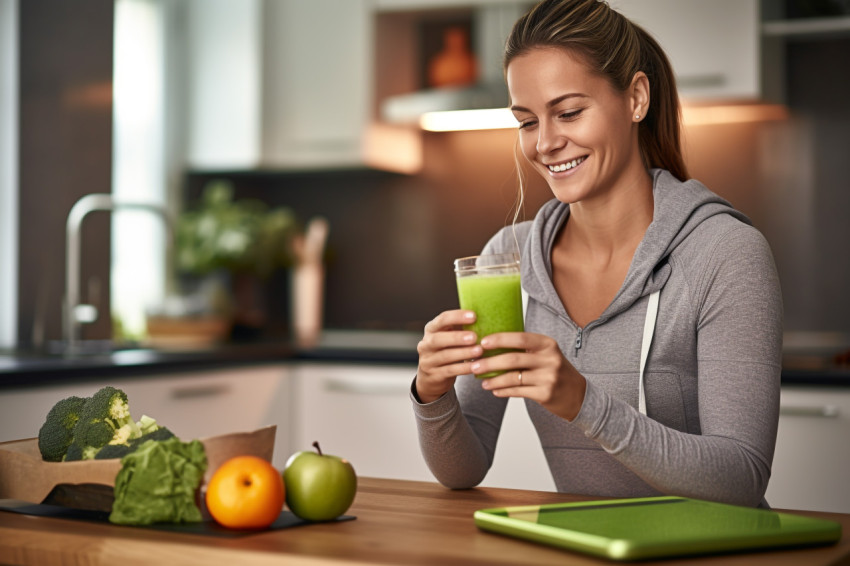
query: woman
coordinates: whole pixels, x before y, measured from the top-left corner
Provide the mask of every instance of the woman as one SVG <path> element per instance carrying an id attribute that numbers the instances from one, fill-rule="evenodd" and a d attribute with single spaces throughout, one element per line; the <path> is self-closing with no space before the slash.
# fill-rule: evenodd
<path id="1" fill-rule="evenodd" d="M 542 206 L 534 220 L 503 229 L 488 242 L 483 253 L 520 250 L 523 288 L 528 296 L 524 332 L 477 337 L 461 328 L 476 316 L 460 309 L 443 312 L 425 326 L 412 394 L 424 457 L 438 480 L 452 488 L 472 487 L 482 480 L 490 467 L 508 397 L 523 397 L 559 491 L 597 496 L 632 497 L 670 494 L 763 507 L 777 432 L 783 307 L 770 247 L 744 216 L 687 174 L 679 146 L 679 105 L 671 68 L 660 47 L 646 32 L 598 0 L 544 0 L 516 23 L 506 45 L 505 70 L 512 110 L 519 123 L 519 147 L 532 169 L 546 178 L 555 198 Z M 483 350 L 512 347 L 518 351 L 482 358 Z M 476 375 L 504 369 L 499 377 L 477 380 Z"/>

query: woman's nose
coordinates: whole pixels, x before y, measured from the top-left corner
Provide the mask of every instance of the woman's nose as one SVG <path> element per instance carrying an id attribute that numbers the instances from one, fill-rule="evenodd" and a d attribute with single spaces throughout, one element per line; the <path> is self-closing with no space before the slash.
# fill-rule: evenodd
<path id="1" fill-rule="evenodd" d="M 538 130 L 537 152 L 541 154 L 547 154 L 562 147 L 566 142 L 565 138 L 557 132 L 557 128 L 552 125 L 547 124 L 541 121 Z"/>

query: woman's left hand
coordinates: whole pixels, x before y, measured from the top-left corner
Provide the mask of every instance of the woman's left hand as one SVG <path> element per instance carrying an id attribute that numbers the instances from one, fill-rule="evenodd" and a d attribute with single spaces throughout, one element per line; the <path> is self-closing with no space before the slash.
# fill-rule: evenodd
<path id="1" fill-rule="evenodd" d="M 478 360 L 471 366 L 474 374 L 478 375 L 493 371 L 504 371 L 500 376 L 483 379 L 482 387 L 499 397 L 523 397 L 536 401 L 552 413 L 571 421 L 576 417 L 582 405 L 586 388 L 585 378 L 566 360 L 556 341 L 545 335 L 521 332 L 492 334 L 481 339 L 481 346 L 486 350 L 507 348 L 514 350 Z"/>

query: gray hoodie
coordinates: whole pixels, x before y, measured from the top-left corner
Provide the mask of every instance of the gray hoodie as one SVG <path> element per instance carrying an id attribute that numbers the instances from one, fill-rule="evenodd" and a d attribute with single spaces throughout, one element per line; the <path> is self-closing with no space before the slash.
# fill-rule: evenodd
<path id="1" fill-rule="evenodd" d="M 579 415 L 570 423 L 526 399 L 526 407 L 537 432 L 558 491 L 596 496 L 633 497 L 671 494 L 745 505 L 767 505 L 763 498 L 769 478 L 777 432 L 782 342 L 782 306 L 779 282 L 769 245 L 748 219 L 697 181 L 678 182 L 668 171 L 653 170 L 654 218 L 636 251 L 621 289 L 601 316 L 580 329 L 570 318 L 551 283 L 551 251 L 556 234 L 569 217 L 569 206 L 554 199 L 541 208 L 534 220 L 501 229 L 485 246 L 484 252 L 511 251 L 520 246 L 523 289 L 527 295 L 525 330 L 556 338 L 565 357 L 587 379 L 587 389 Z M 478 379 L 470 375 L 458 377 L 454 389 L 430 404 L 421 404 L 412 396 L 423 455 L 436 479 L 450 488 L 468 488 L 481 483 L 491 465 L 507 401 L 483 390 Z M 657 321 L 644 375 L 647 415 L 638 412 L 639 360 L 649 294 L 660 290 Z"/>

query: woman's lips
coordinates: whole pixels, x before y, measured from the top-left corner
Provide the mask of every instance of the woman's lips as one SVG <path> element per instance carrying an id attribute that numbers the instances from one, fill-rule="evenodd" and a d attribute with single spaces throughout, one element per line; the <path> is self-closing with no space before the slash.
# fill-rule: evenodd
<path id="1" fill-rule="evenodd" d="M 585 160 L 587 156 L 582 156 L 582 157 L 556 164 L 552 164 L 546 165 L 551 173 L 559 173 L 563 172 L 568 171 L 582 164 Z"/>

